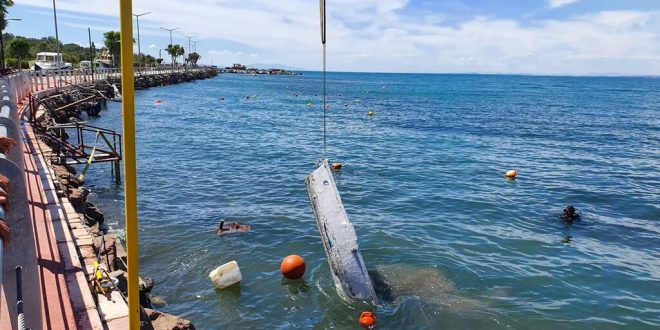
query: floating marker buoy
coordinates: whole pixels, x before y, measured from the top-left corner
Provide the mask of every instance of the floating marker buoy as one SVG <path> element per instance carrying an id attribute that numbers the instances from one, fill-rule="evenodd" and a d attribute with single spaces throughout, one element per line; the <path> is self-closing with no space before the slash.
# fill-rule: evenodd
<path id="1" fill-rule="evenodd" d="M 366 311 L 362 312 L 359 318 L 359 324 L 364 328 L 371 328 L 376 324 L 376 320 L 375 316 L 372 312 Z"/>
<path id="2" fill-rule="evenodd" d="M 374 112 L 373 111 L 369 111 L 368 113 L 368 117 L 369 115 L 370 117 L 374 115 Z"/>
<path id="3" fill-rule="evenodd" d="M 209 277 L 217 289 L 222 289 L 233 285 L 239 283 L 242 279 L 242 275 L 239 267 L 236 261 L 231 261 L 218 267 L 209 273 Z"/>
<path id="4" fill-rule="evenodd" d="M 289 255 L 282 260 L 280 269 L 283 276 L 289 279 L 295 280 L 299 279 L 304 275 L 306 266 L 303 258 L 297 255 Z"/>
<path id="5" fill-rule="evenodd" d="M 505 177 L 512 179 L 516 178 L 517 174 L 518 176 L 518 171 L 514 169 L 510 170 L 505 173 Z"/>
<path id="6" fill-rule="evenodd" d="M 158 99 L 155 99 L 154 102 L 155 104 L 159 104 L 162 103 L 162 100 Z"/>
<path id="7" fill-rule="evenodd" d="M 337 171 L 341 170 L 342 166 L 342 163 L 338 162 L 334 162 L 336 163 L 331 163 L 331 169 Z"/>
<path id="8" fill-rule="evenodd" d="M 308 101 L 307 103 L 307 107 L 310 108 L 312 108 L 313 105 L 311 101 Z"/>

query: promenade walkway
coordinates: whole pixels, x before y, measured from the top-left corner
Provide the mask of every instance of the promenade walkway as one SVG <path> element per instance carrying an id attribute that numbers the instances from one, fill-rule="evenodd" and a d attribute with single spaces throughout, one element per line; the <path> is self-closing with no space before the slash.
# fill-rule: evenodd
<path id="1" fill-rule="evenodd" d="M 11 254 L 18 255 L 19 261 L 24 270 L 23 293 L 25 301 L 25 325 L 32 329 L 128 329 L 126 304 L 121 301 L 108 301 L 104 308 L 97 308 L 88 282 L 89 274 L 94 273 L 90 266 L 94 260 L 86 260 L 81 256 L 94 254 L 92 235 L 88 231 L 79 215 L 74 209 L 66 197 L 59 197 L 54 182 L 56 178 L 48 166 L 46 159 L 53 151 L 38 139 L 27 122 L 22 122 L 21 127 L 27 204 L 34 237 L 33 241 L 36 258 L 17 250 L 15 242 L 26 237 L 12 237 L 12 244 L 5 252 L 5 258 Z M 16 282 L 8 265 L 3 265 L 3 281 L 0 296 L 0 330 L 19 329 L 16 314 Z M 30 93 L 48 92 L 55 87 L 54 79 L 51 81 L 31 80 Z M 27 110 L 28 97 L 16 102 L 20 112 Z M 35 276 L 30 272 L 36 272 L 36 281 L 28 280 Z M 103 302 L 106 297 L 100 296 L 99 307 Z"/>

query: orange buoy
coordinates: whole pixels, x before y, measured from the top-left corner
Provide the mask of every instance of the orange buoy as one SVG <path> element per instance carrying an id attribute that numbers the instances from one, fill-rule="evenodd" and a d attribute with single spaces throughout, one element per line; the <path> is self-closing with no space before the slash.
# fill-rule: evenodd
<path id="1" fill-rule="evenodd" d="M 366 312 L 362 312 L 359 318 L 359 323 L 362 327 L 367 328 L 372 328 L 376 323 L 376 319 L 374 313 L 369 311 L 364 311 Z"/>
<path id="2" fill-rule="evenodd" d="M 155 98 L 154 103 L 158 104 L 162 103 L 162 100 L 158 99 L 156 99 Z"/>
<path id="3" fill-rule="evenodd" d="M 303 258 L 297 255 L 289 255 L 282 260 L 280 270 L 284 277 L 294 280 L 302 278 L 305 272 L 306 267 Z"/>
<path id="4" fill-rule="evenodd" d="M 342 166 L 342 163 L 338 162 L 334 162 L 336 163 L 331 163 L 331 168 L 332 170 L 337 171 L 341 170 Z"/>
<path id="5" fill-rule="evenodd" d="M 513 169 L 511 170 L 510 170 L 505 173 L 505 177 L 512 179 L 513 179 L 518 175 L 518 171 L 514 169 Z"/>

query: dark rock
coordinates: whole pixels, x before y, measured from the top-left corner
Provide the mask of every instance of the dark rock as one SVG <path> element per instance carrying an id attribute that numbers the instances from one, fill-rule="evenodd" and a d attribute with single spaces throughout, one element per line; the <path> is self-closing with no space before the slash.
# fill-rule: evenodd
<path id="1" fill-rule="evenodd" d="M 144 291 L 148 293 L 153 289 L 155 283 L 154 282 L 153 278 L 145 277 L 144 276 L 143 281 L 144 285 L 143 286 Z"/>
<path id="2" fill-rule="evenodd" d="M 88 206 L 85 211 L 85 215 L 91 218 L 91 220 L 92 218 L 94 223 L 99 223 L 99 224 L 104 222 L 104 215 L 97 206 Z"/>
<path id="3" fill-rule="evenodd" d="M 150 320 L 154 330 L 194 330 L 195 328 L 193 324 L 189 321 L 175 316 L 151 309 L 145 307 L 145 310 Z"/>
<path id="4" fill-rule="evenodd" d="M 89 190 L 83 187 L 73 188 L 69 189 L 69 200 L 76 211 L 76 212 L 84 214 L 87 208 L 86 198 L 89 194 Z"/>

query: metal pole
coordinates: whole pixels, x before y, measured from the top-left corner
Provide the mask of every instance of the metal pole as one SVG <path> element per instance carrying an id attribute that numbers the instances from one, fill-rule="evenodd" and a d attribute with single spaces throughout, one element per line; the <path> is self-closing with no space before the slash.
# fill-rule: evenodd
<path id="1" fill-rule="evenodd" d="M 160 27 L 160 29 L 166 30 L 169 31 L 170 37 L 170 46 L 173 46 L 172 41 L 172 31 L 180 29 L 180 27 L 175 28 L 171 29 L 167 29 L 167 28 Z M 175 55 L 171 54 L 171 66 L 173 70 L 174 68 L 174 56 Z"/>
<path id="2" fill-rule="evenodd" d="M 129 323 L 129 328 L 135 330 L 140 329 L 139 277 L 138 240 L 137 193 L 136 164 L 135 129 L 134 88 L 133 51 L 132 38 L 123 37 L 121 41 L 121 60 L 122 72 L 121 76 L 122 88 L 122 112 L 124 143 L 124 166 L 125 178 L 124 182 L 125 202 L 125 229 L 127 253 Z M 132 0 L 120 0 L 120 33 L 124 36 L 132 36 Z"/>
<path id="3" fill-rule="evenodd" d="M 88 28 L 88 34 L 90 46 L 90 51 L 91 71 L 91 79 L 93 85 L 94 83 L 94 73 L 95 69 L 94 58 L 94 52 L 91 39 L 91 30 L 92 29 Z"/>
<path id="4" fill-rule="evenodd" d="M 188 38 L 188 56 L 190 56 L 191 50 L 190 52 L 191 48 L 191 39 L 196 37 L 198 36 L 184 36 L 184 37 Z"/>
<path id="5" fill-rule="evenodd" d="M 22 280 L 21 275 L 22 267 L 18 265 L 15 269 L 16 275 L 17 299 L 17 308 L 18 330 L 25 330 L 25 318 L 23 308 Z"/>
<path id="6" fill-rule="evenodd" d="M 57 47 L 56 46 L 57 52 L 57 57 L 56 55 L 57 63 L 57 70 L 58 78 L 55 85 L 58 89 L 60 84 L 59 81 L 60 75 L 61 59 L 62 55 L 61 53 L 59 40 L 58 29 L 57 19 L 56 12 L 56 5 L 55 0 L 53 0 L 54 19 L 55 27 L 55 32 Z"/>
<path id="7" fill-rule="evenodd" d="M 323 129 L 324 127 L 323 136 L 323 158 L 327 160 L 327 110 L 326 101 L 327 97 L 326 90 L 326 9 L 325 0 L 320 0 L 321 29 L 321 40 L 323 47 Z"/>
<path id="8" fill-rule="evenodd" d="M 5 65 L 4 61 L 5 55 L 4 48 L 3 31 L 0 30 L 0 51 L 2 52 L 1 61 L 2 74 L 4 74 L 5 70 Z"/>
<path id="9" fill-rule="evenodd" d="M 143 65 L 141 57 L 140 40 L 139 17 L 145 15 L 152 13 L 150 12 L 145 12 L 147 13 L 135 14 L 131 14 L 136 17 L 137 25 L 138 46 L 138 60 L 141 62 L 139 63 L 142 67 Z"/>

